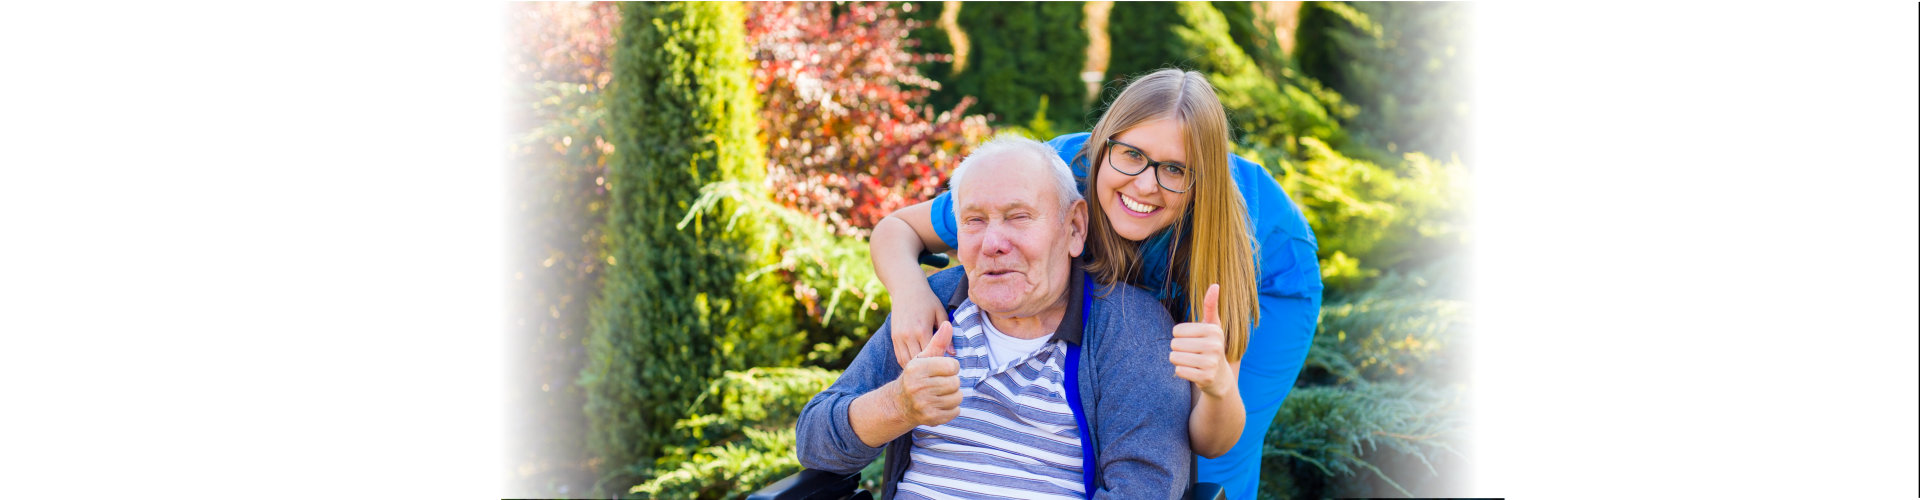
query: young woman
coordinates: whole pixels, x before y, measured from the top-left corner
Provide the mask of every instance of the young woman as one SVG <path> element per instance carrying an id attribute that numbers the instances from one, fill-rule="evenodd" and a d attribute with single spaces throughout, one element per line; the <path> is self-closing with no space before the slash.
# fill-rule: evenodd
<path id="1" fill-rule="evenodd" d="M 1262 445 L 1270 424 L 1304 362 L 1317 319 L 1321 296 L 1316 240 L 1296 207 L 1264 168 L 1229 152 L 1229 126 L 1217 95 L 1201 73 L 1167 69 L 1141 77 L 1127 86 L 1089 133 L 1065 135 L 1048 142 L 1074 169 L 1089 205 L 1090 227 L 1085 266 L 1101 282 L 1125 281 L 1158 295 L 1179 324 L 1175 327 L 1171 358 L 1176 375 L 1195 384 L 1195 399 L 1188 430 L 1199 460 L 1198 480 L 1222 484 L 1230 498 L 1256 499 Z M 933 200 L 900 209 L 876 225 L 870 242 L 875 269 L 892 297 L 895 353 L 919 352 L 945 314 L 916 262 L 921 251 L 944 252 L 958 246 L 950 195 L 943 194 Z"/>

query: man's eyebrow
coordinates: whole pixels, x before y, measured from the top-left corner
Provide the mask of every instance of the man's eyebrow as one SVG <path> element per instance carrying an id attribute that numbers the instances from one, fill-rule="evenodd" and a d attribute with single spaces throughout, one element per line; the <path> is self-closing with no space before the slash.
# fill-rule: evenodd
<path id="1" fill-rule="evenodd" d="M 977 212 L 989 209 L 999 209 L 1003 210 L 1018 209 L 1032 209 L 1040 205 L 1036 203 L 1030 203 L 1025 200 L 1013 200 L 1011 201 L 987 207 L 982 207 L 972 203 L 963 203 L 954 207 L 955 213 Z"/>

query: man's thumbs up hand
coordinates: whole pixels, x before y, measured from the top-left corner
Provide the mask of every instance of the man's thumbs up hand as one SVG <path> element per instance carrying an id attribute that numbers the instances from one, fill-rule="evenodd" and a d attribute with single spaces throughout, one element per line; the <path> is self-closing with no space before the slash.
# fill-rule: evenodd
<path id="1" fill-rule="evenodd" d="M 962 397 L 959 390 L 959 365 L 957 359 L 945 356 L 952 351 L 953 328 L 950 322 L 943 320 L 925 348 L 905 366 L 899 380 L 901 389 L 896 399 L 902 415 L 916 425 L 940 425 L 957 418 Z"/>
<path id="2" fill-rule="evenodd" d="M 926 345 L 915 358 L 942 357 L 953 353 L 952 343 L 953 331 L 951 323 L 943 320 L 936 329 L 935 333 Z"/>

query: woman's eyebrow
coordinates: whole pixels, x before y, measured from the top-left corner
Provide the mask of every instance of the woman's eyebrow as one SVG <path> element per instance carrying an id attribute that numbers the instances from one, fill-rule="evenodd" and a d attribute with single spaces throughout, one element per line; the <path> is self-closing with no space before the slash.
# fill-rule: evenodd
<path id="1" fill-rule="evenodd" d="M 1123 145 L 1141 153 L 1149 157 L 1149 159 L 1163 163 L 1173 163 L 1185 166 L 1185 159 L 1175 160 L 1162 159 L 1161 156 L 1170 156 L 1172 155 L 1157 154 L 1150 152 L 1139 146 L 1114 138 L 1114 142 Z"/>

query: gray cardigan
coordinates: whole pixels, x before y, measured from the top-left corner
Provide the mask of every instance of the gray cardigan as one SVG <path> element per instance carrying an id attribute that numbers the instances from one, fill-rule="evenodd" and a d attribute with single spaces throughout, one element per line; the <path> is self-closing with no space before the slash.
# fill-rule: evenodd
<path id="1" fill-rule="evenodd" d="M 1087 287 L 1086 273 L 1075 266 L 1069 285 L 1069 310 L 1052 338 L 1066 341 L 1078 354 L 1068 378 L 1069 397 L 1081 426 L 1083 453 L 1092 464 L 1089 497 L 1180 498 L 1193 479 L 1192 458 L 1187 425 L 1191 407 L 1191 384 L 1175 376 L 1169 359 L 1172 321 L 1165 308 L 1145 292 L 1129 285 Z M 804 408 L 796 425 L 798 456 L 804 467 L 842 473 L 858 472 L 887 449 L 882 499 L 891 499 L 907 466 L 912 434 L 905 434 L 882 447 L 866 447 L 851 427 L 849 410 L 853 400 L 896 379 L 902 371 L 892 354 L 890 320 L 873 335 L 849 367 L 830 388 L 815 396 Z M 949 314 L 966 298 L 965 269 L 957 267 L 929 276 L 930 287 L 945 301 Z"/>

